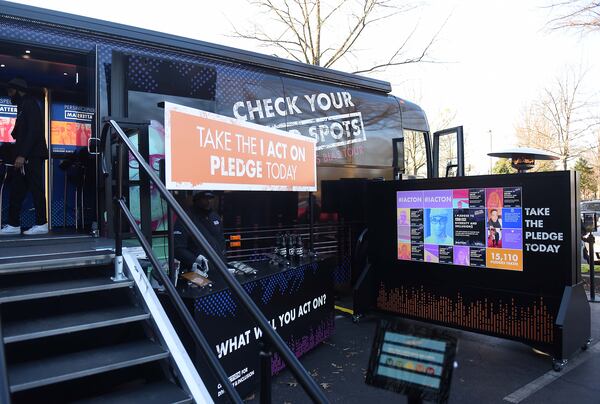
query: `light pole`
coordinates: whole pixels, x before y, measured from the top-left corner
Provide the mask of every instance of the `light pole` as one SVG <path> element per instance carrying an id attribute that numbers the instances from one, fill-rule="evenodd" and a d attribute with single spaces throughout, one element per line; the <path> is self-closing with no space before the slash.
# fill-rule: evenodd
<path id="1" fill-rule="evenodd" d="M 494 152 L 493 151 L 493 145 L 492 138 L 493 140 L 492 133 L 492 129 L 488 130 L 490 139 L 490 153 Z M 493 168 L 492 162 L 492 158 L 490 155 L 489 162 L 490 164 L 489 173 L 491 176 Z"/>

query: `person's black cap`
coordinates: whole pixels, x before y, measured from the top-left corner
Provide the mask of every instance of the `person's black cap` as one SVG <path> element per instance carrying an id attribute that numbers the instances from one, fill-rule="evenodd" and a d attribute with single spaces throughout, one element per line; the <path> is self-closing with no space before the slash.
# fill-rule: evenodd
<path id="1" fill-rule="evenodd" d="M 215 194 L 213 192 L 209 191 L 195 191 L 194 190 L 193 195 L 194 200 L 204 197 L 205 198 L 214 198 L 215 196 Z"/>
<path id="2" fill-rule="evenodd" d="M 24 79 L 20 78 L 12 78 L 8 83 L 7 87 L 22 91 L 27 91 L 28 89 L 28 85 L 26 81 Z"/>

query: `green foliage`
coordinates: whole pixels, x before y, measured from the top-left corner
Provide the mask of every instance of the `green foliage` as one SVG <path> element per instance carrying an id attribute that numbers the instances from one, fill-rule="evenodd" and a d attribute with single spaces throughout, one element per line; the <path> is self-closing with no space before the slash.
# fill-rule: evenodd
<path id="1" fill-rule="evenodd" d="M 547 160 L 536 160 L 536 162 L 535 167 L 531 170 L 534 172 L 542 172 L 555 171 L 556 169 L 556 163 L 555 161 Z"/>
<path id="2" fill-rule="evenodd" d="M 502 158 L 504 159 L 499 159 L 494 165 L 492 169 L 492 173 L 495 174 L 512 174 L 518 172 L 511 166 L 511 162 L 507 159 Z"/>
<path id="3" fill-rule="evenodd" d="M 593 168 L 585 158 L 581 157 L 576 161 L 574 168 L 580 175 L 580 188 L 582 199 L 591 199 L 595 197 L 597 190 L 597 182 L 595 177 Z"/>

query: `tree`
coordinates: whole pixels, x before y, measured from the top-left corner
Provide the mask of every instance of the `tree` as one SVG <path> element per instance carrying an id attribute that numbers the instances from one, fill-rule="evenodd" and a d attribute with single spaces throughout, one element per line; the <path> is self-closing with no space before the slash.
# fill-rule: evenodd
<path id="1" fill-rule="evenodd" d="M 405 156 L 406 174 L 421 177 L 426 177 L 426 172 L 422 172 L 424 168 L 426 170 L 427 157 L 425 144 L 425 140 L 423 132 L 408 130 L 404 130 L 404 148 Z"/>
<path id="2" fill-rule="evenodd" d="M 552 29 L 573 29 L 585 31 L 600 31 L 600 1 L 594 0 L 565 0 L 561 2 L 551 4 L 550 8 L 554 9 L 560 15 L 550 20 L 549 24 Z"/>
<path id="3" fill-rule="evenodd" d="M 520 146 L 534 147 L 555 153 L 559 156 L 562 169 L 567 169 L 570 161 L 579 156 L 586 148 L 585 137 L 591 134 L 591 129 L 598 124 L 598 120 L 592 118 L 591 113 L 592 103 L 583 96 L 582 84 L 585 74 L 571 69 L 562 77 L 556 79 L 554 84 L 544 89 L 539 100 L 535 101 L 526 109 L 521 122 L 516 131 Z"/>
<path id="4" fill-rule="evenodd" d="M 449 166 L 458 164 L 457 151 L 457 135 L 453 133 L 439 137 L 439 176 L 445 176 L 448 165 Z M 430 125 L 432 134 L 438 131 L 455 126 L 454 122 L 457 114 L 455 110 L 445 108 L 439 112 L 432 120 Z M 467 137 L 467 133 L 463 133 L 463 140 L 464 144 L 468 144 Z M 468 160 L 465 149 L 463 159 Z M 450 171 L 454 173 L 456 171 Z"/>
<path id="5" fill-rule="evenodd" d="M 260 45 L 275 50 L 276 54 L 301 62 L 326 67 L 331 67 L 357 50 L 360 40 L 368 29 L 383 21 L 413 10 L 417 7 L 407 2 L 388 0 L 339 0 L 335 1 L 317 0 L 256 0 L 249 2 L 264 11 L 271 19 L 273 23 L 268 25 L 268 31 L 257 23 L 249 32 L 242 32 L 234 27 L 235 37 L 257 41 Z M 387 67 L 429 61 L 429 53 L 443 25 L 416 53 L 409 54 L 409 45 L 412 41 L 416 28 L 403 39 L 399 39 L 399 45 L 378 63 L 356 69 L 355 73 L 364 73 L 380 70 Z M 394 43 L 398 42 L 395 37 Z"/>
<path id="6" fill-rule="evenodd" d="M 511 163 L 508 159 L 504 158 L 501 158 L 495 163 L 492 169 L 492 173 L 495 174 L 513 174 L 517 172 L 511 165 Z"/>
<path id="7" fill-rule="evenodd" d="M 584 157 L 580 157 L 575 164 L 574 168 L 580 175 L 580 190 L 582 199 L 591 199 L 595 198 L 597 190 L 597 185 L 593 167 L 589 163 Z"/>
<path id="8" fill-rule="evenodd" d="M 595 137 L 594 142 L 590 142 L 590 146 L 585 154 L 586 159 L 594 170 L 593 177 L 595 184 L 595 193 L 594 198 L 600 197 L 600 132 L 600 127 L 595 129 L 594 137 Z"/>

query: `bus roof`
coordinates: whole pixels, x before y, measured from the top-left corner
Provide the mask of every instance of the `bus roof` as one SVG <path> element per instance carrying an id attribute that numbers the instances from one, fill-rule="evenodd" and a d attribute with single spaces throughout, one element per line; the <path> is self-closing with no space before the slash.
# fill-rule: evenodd
<path id="1" fill-rule="evenodd" d="M 334 70 L 258 53 L 210 43 L 160 32 L 105 21 L 77 15 L 0 0 L 0 16 L 24 19 L 41 24 L 57 25 L 65 29 L 89 32 L 98 35 L 114 38 L 121 38 L 134 42 L 139 42 L 161 47 L 170 47 L 218 58 L 265 68 L 288 74 L 370 90 L 387 93 L 391 92 L 391 86 L 389 82 Z"/>

